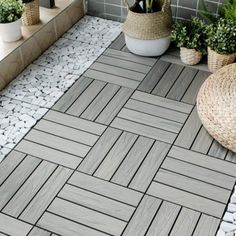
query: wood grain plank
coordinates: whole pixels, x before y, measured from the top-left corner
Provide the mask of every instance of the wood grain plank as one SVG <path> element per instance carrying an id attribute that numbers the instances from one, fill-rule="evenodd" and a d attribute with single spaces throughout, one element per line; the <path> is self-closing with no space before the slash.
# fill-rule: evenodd
<path id="1" fill-rule="evenodd" d="M 114 218 L 103 214 L 84 207 L 79 205 L 74 204 L 68 201 L 66 201 L 62 199 L 56 198 L 49 207 L 48 211 L 74 221 L 101 231 L 109 234 L 117 236 L 120 235 L 124 228 L 126 224 L 125 222 Z"/>
<path id="2" fill-rule="evenodd" d="M 128 88 L 122 87 L 121 87 L 119 91 L 116 94 L 105 108 L 100 114 L 96 120 L 96 122 L 103 123 L 101 124 L 109 125 L 111 121 L 112 121 L 123 106 L 127 101 L 133 92 L 134 91 Z"/>
<path id="3" fill-rule="evenodd" d="M 187 150 L 179 147 L 173 146 L 169 154 L 169 156 L 182 160 L 204 167 L 211 169 L 215 171 L 218 171 L 222 173 L 236 177 L 236 165 L 233 164 L 222 160 L 210 157 L 206 155 Z"/>
<path id="4" fill-rule="evenodd" d="M 228 150 L 225 148 L 215 140 L 214 140 L 207 154 L 211 156 L 216 157 L 222 159 L 224 159 L 226 157 Z"/>
<path id="5" fill-rule="evenodd" d="M 77 168 L 77 167 L 82 160 L 82 158 L 69 154 L 53 149 L 44 146 L 25 140 L 23 140 L 17 145 L 15 149 L 19 151 L 24 152 L 30 155 L 35 156 L 44 160 L 45 160 L 59 164 L 73 169 Z"/>
<path id="6" fill-rule="evenodd" d="M 203 182 L 172 172 L 161 169 L 161 171 L 160 169 L 155 177 L 155 181 L 180 189 L 190 192 L 194 194 L 202 196 L 223 203 L 227 204 L 229 198 L 231 194 L 231 191 Z"/>
<path id="7" fill-rule="evenodd" d="M 169 186 L 154 182 L 153 181 L 147 193 L 149 194 L 168 201 L 187 207 L 192 209 L 198 211 L 217 217 L 217 218 L 221 218 L 223 215 L 225 207 L 225 204 L 220 203 L 189 193 Z"/>
<path id="8" fill-rule="evenodd" d="M 175 145 L 189 149 L 191 146 L 194 140 L 202 125 L 197 113 L 197 108 L 195 107 L 191 113 L 189 117 L 181 131 L 178 136 L 175 142 Z"/>
<path id="9" fill-rule="evenodd" d="M 136 140 L 137 139 L 137 135 L 131 134 L 132 133 L 123 132 L 119 139 L 117 140 L 115 144 L 106 156 L 106 157 L 102 162 L 94 174 L 93 175 L 106 180 L 110 180 L 113 175 L 118 167 L 125 157 Z"/>
<path id="10" fill-rule="evenodd" d="M 134 215 L 122 235 L 125 236 L 129 236 L 133 235 L 138 236 L 143 236 L 147 230 L 149 225 L 151 222 L 153 218 L 161 203 L 161 200 L 150 196 L 145 196 L 141 202 Z"/>
<path id="11" fill-rule="evenodd" d="M 87 107 L 95 98 L 105 86 L 106 85 L 104 82 L 100 81 L 94 80 L 88 88 L 82 93 L 80 97 L 78 97 L 74 103 L 70 106 L 66 112 L 66 113 L 77 116 L 80 116 L 82 113 Z"/>
<path id="12" fill-rule="evenodd" d="M 145 93 L 144 93 L 140 91 L 135 91 L 135 92 L 132 97 L 134 99 L 148 103 L 158 106 L 170 109 L 188 114 L 190 113 L 192 109 L 192 105 L 181 103 L 176 101 L 161 97 Z"/>
<path id="13" fill-rule="evenodd" d="M 45 120 L 44 121 L 43 119 L 39 121 L 34 128 L 38 130 L 53 134 L 54 135 L 65 138 L 71 140 L 81 143 L 91 146 L 93 146 L 97 140 L 98 138 L 98 136 L 87 132 L 59 124 L 56 123 L 51 121 Z M 80 120 L 77 121 L 80 122 Z"/>
<path id="14" fill-rule="evenodd" d="M 134 122 L 117 117 L 111 124 L 111 126 L 116 128 L 124 130 L 144 136 L 154 139 L 169 143 L 173 143 L 176 137 L 176 135 L 175 133 L 171 133 L 167 131 L 162 130 L 142 124 Z"/>
<path id="15" fill-rule="evenodd" d="M 34 227 L 32 231 L 27 235 L 30 236 L 51 236 L 51 232 L 46 231 L 37 227 Z"/>
<path id="16" fill-rule="evenodd" d="M 40 163 L 40 164 L 30 177 L 27 180 L 24 184 L 5 207 L 2 212 L 15 217 L 17 218 L 34 196 L 36 194 L 46 181 L 48 177 L 52 174 L 56 167 L 56 165 L 45 161 L 44 161 Z"/>
<path id="17" fill-rule="evenodd" d="M 44 213 L 42 217 L 37 224 L 39 226 L 43 228 L 56 233 L 60 235 L 73 236 L 83 235 L 84 236 L 92 236 L 90 235 L 97 236 L 107 236 L 107 234 L 98 231 L 87 227 L 85 226 L 66 219 L 47 212 L 45 213 Z"/>
<path id="18" fill-rule="evenodd" d="M 145 76 L 145 74 L 138 72 L 126 69 L 119 67 L 98 62 L 95 62 L 90 68 L 90 69 L 103 72 L 110 74 L 119 76 L 130 79 L 138 81 L 142 81 Z"/>
<path id="19" fill-rule="evenodd" d="M 119 184 L 125 186 L 127 186 L 136 172 L 140 166 L 142 162 L 152 145 L 154 141 L 154 140 L 146 138 L 141 136 L 138 139 L 124 160 L 112 178 L 111 181 Z"/>
<path id="20" fill-rule="evenodd" d="M 74 186 L 70 185 L 66 184 L 68 185 L 65 185 L 61 192 L 59 193 L 58 197 L 65 199 L 80 205 L 83 206 L 90 208 L 88 209 L 93 209 L 99 212 L 118 218 L 125 221 L 128 221 L 133 213 L 135 209 L 134 207 L 127 205 L 100 195 L 78 188 Z"/>
<path id="21" fill-rule="evenodd" d="M 5 182 L 1 185 L 0 190 L 0 209 L 2 209 L 5 205 L 12 197 L 17 191 L 25 181 L 39 164 L 40 162 L 40 160 L 36 158 L 27 156 L 24 160 L 14 171 Z"/>
<path id="22" fill-rule="evenodd" d="M 198 220 L 200 216 L 200 213 L 183 207 L 176 221 L 174 226 L 171 231 L 170 236 L 181 236 L 185 235 L 188 236 L 192 235 L 193 232 Z"/>
<path id="23" fill-rule="evenodd" d="M 204 214 L 202 214 L 195 230 L 193 236 L 206 236 L 215 235 L 217 231 L 220 221 L 221 220 Z"/>
<path id="24" fill-rule="evenodd" d="M 62 167 L 59 166 L 40 190 L 30 203 L 25 209 L 22 213 L 19 218 L 23 220 L 32 224 L 35 224 L 37 220 L 41 217 L 42 213 L 43 213 L 62 187 L 66 182 L 72 173 L 72 171 L 66 168 Z"/>
<path id="25" fill-rule="evenodd" d="M 145 192 L 152 180 L 167 154 L 171 145 L 164 143 L 156 141 L 155 143 L 142 164 L 139 168 L 136 174 L 129 185 L 130 188 L 136 189 L 140 191 Z"/>
<path id="26" fill-rule="evenodd" d="M 54 111 L 50 110 L 44 117 L 44 119 L 50 120 L 50 121 L 58 123 L 69 127 L 81 130 L 92 133 L 97 135 L 101 135 L 104 131 L 106 128 L 106 126 L 92 122 L 82 119 L 74 117 L 69 115 Z"/>
<path id="27" fill-rule="evenodd" d="M 146 76 L 145 78 L 140 85 L 139 84 L 138 90 L 149 93 L 153 90 L 156 85 L 160 80 L 170 65 L 171 64 L 166 62 L 159 60 L 157 62 L 152 68 Z"/>
<path id="28" fill-rule="evenodd" d="M 106 86 L 101 92 L 86 109 L 82 114 L 81 117 L 92 121 L 96 119 L 96 118 L 107 104 L 109 103 L 112 98 L 120 88 L 118 85 L 108 84 Z"/>
<path id="29" fill-rule="evenodd" d="M 110 128 L 108 128 L 101 137 L 95 145 L 88 154 L 86 158 L 83 161 L 78 168 L 79 171 L 85 172 L 89 174 L 93 174 L 94 172 L 103 160 L 106 155 L 110 149 L 118 139 L 122 132 L 122 131 L 116 129 Z"/>
<path id="30" fill-rule="evenodd" d="M 19 165 L 21 161 L 25 158 L 26 154 L 21 153 L 13 150 L 8 156 L 8 157 L 3 160 L 0 164 L 0 187 L 4 181 L 5 181 L 15 168 Z"/>
<path id="31" fill-rule="evenodd" d="M 102 72 L 89 69 L 89 70 L 86 71 L 84 75 L 90 78 L 99 80 L 110 83 L 116 84 L 120 86 L 123 86 L 128 88 L 135 89 L 137 88 L 140 82 L 138 81 L 133 80 L 129 79 L 123 77 L 110 74 L 104 73 Z"/>
<path id="32" fill-rule="evenodd" d="M 231 190 L 233 185 L 234 185 L 234 178 L 230 176 L 217 172 L 214 171 L 210 169 L 207 169 L 204 167 L 197 166 L 190 163 L 167 157 L 164 162 L 162 166 L 162 168 L 175 172 L 182 174 L 191 178 L 193 178 L 224 188 Z"/>
<path id="33" fill-rule="evenodd" d="M 73 185 L 81 188 L 110 198 L 132 206 L 137 206 L 143 194 L 140 193 L 130 189 L 105 181 L 79 172 L 75 172 L 68 182 L 69 183 Z"/>
<path id="34" fill-rule="evenodd" d="M 86 145 L 66 139 L 47 133 L 33 129 L 25 136 L 25 140 L 26 140 L 37 143 L 42 145 L 47 146 L 54 149 L 65 152 L 76 156 L 83 157 L 87 154 L 90 149 L 90 147 Z"/>
<path id="35" fill-rule="evenodd" d="M 124 108 L 119 112 L 118 117 L 146 125 L 160 129 L 161 129 L 175 133 L 178 133 L 180 130 L 182 126 L 182 124 L 162 118 L 155 116 L 132 110 L 125 108 Z"/>
<path id="36" fill-rule="evenodd" d="M 146 235 L 149 236 L 164 236 L 169 235 L 171 229 L 173 224 L 174 224 L 175 220 L 176 219 L 181 208 L 180 206 L 173 204 L 169 202 L 163 201 L 163 202 L 154 219 Z"/>
<path id="37" fill-rule="evenodd" d="M 124 35 L 122 32 L 116 39 L 109 47 L 109 48 L 117 50 L 120 50 L 124 47 L 125 43 Z"/>
<path id="38" fill-rule="evenodd" d="M 30 225 L 24 222 L 18 220 L 14 218 L 8 216 L 1 213 L 0 214 L 0 231 L 8 235 L 24 236 L 27 235 L 33 226 Z"/>
<path id="39" fill-rule="evenodd" d="M 76 81 L 73 85 L 59 100 L 53 107 L 52 109 L 59 110 L 57 111 L 65 112 L 84 91 L 92 82 L 94 80 L 82 76 L 79 80 Z"/>
<path id="40" fill-rule="evenodd" d="M 155 116 L 170 120 L 172 120 L 180 123 L 184 123 L 187 118 L 187 114 L 180 112 L 168 109 L 165 108 L 140 101 L 134 100 L 135 99 L 131 99 L 125 104 L 125 108 L 133 109 L 134 110 L 145 113 Z"/>

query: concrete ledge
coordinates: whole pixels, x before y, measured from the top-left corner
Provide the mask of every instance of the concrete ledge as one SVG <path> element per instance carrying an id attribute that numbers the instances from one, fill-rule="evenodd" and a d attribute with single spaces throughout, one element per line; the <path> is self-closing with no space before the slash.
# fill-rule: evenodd
<path id="1" fill-rule="evenodd" d="M 37 58 L 49 47 L 69 29 L 74 24 L 83 17 L 85 13 L 83 0 L 56 0 L 56 7 L 53 9 L 40 8 L 41 20 L 39 24 L 32 26 L 22 26 L 23 38 L 17 42 L 11 43 L 6 43 L 0 42 L 0 91 L 9 83 L 19 74 L 30 64 Z"/>

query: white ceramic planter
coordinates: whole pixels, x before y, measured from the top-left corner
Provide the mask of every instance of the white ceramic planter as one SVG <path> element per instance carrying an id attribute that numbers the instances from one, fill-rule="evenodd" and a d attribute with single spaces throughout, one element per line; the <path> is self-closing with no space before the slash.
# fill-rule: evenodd
<path id="1" fill-rule="evenodd" d="M 8 23 L 0 23 L 0 37 L 2 41 L 7 42 L 13 42 L 19 40 L 22 36 L 21 28 L 22 24 L 22 20 L 20 19 L 14 22 Z"/>
<path id="2" fill-rule="evenodd" d="M 160 38 L 162 39 L 150 40 L 144 40 L 133 38 L 125 34 L 125 37 L 126 45 L 130 52 L 131 52 L 138 55 L 145 56 L 159 56 L 161 55 L 169 48 L 170 44 L 170 37 Z"/>

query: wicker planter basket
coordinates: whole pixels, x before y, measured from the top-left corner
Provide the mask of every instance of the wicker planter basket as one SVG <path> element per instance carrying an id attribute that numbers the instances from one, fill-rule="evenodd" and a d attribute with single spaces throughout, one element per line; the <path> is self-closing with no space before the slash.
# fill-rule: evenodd
<path id="1" fill-rule="evenodd" d="M 127 2 L 127 0 L 124 1 L 127 3 L 128 9 L 128 13 L 127 18 L 123 26 L 123 29 L 124 33 L 133 38 L 141 39 L 146 40 L 151 40 L 163 38 L 169 36 L 171 31 L 172 21 L 172 15 L 171 11 L 170 0 L 160 0 L 158 1 L 160 5 L 159 7 L 161 11 L 150 13 L 144 14 L 146 13 L 136 13 L 130 10 L 129 11 L 129 6 Z"/>
<path id="2" fill-rule="evenodd" d="M 213 73 L 217 71 L 219 69 L 226 65 L 233 63 L 235 61 L 236 53 L 230 54 L 219 54 L 211 49 L 209 47 L 208 49 L 208 65 L 209 71 Z"/>
<path id="3" fill-rule="evenodd" d="M 198 64 L 201 60 L 203 56 L 204 55 L 200 52 L 194 49 L 190 49 L 183 47 L 181 47 L 180 50 L 180 55 L 182 62 L 188 65 L 194 65 Z"/>
<path id="4" fill-rule="evenodd" d="M 39 0 L 35 0 L 26 4 L 25 5 L 25 10 L 23 14 L 22 19 L 24 25 L 33 25 L 39 23 L 40 19 L 39 2 Z"/>
<path id="5" fill-rule="evenodd" d="M 209 76 L 202 86 L 198 94 L 197 101 L 197 108 L 199 116 L 204 126 L 213 137 L 214 138 L 225 147 L 236 153 L 236 63 L 225 66 L 219 70 L 215 73 Z"/>

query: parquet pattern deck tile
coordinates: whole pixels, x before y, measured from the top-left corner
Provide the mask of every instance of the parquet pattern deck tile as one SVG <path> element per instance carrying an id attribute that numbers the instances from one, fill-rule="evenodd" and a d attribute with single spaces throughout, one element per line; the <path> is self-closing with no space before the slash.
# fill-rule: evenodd
<path id="1" fill-rule="evenodd" d="M 236 176 L 235 154 L 225 149 L 212 139 L 202 125 L 197 115 L 195 101 L 198 90 L 209 74 L 204 66 L 188 67 L 177 61 L 172 52 L 159 58 L 147 58 L 139 57 L 128 52 L 122 34 L 114 42 L 30 131 L 0 165 L 0 235 L 21 236 L 79 236 L 120 236 L 215 236 L 235 184 Z"/>

